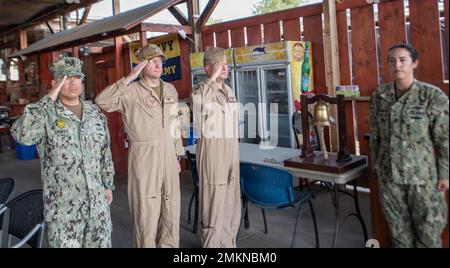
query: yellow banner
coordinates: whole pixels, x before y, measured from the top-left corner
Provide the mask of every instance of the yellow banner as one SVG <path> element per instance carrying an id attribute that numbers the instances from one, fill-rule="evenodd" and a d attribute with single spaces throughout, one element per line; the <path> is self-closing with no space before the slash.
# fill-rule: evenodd
<path id="1" fill-rule="evenodd" d="M 241 64 L 254 62 L 265 61 L 279 60 L 283 60 L 287 59 L 285 44 L 282 42 L 278 42 L 276 43 L 272 43 L 258 46 L 240 47 L 235 49 L 235 58 L 236 64 Z"/>
<path id="2" fill-rule="evenodd" d="M 198 53 L 191 53 L 190 56 L 190 62 L 191 68 L 199 68 L 203 67 L 203 61 L 204 53 L 202 52 Z"/>
<path id="3" fill-rule="evenodd" d="M 197 68 L 202 68 L 203 66 L 204 51 L 199 53 L 191 53 L 190 56 L 190 61 L 191 67 L 192 69 Z M 232 64 L 232 50 L 230 49 L 226 49 L 225 52 L 228 64 Z"/>
<path id="4" fill-rule="evenodd" d="M 146 40 L 150 43 L 158 45 L 161 49 L 167 58 L 167 60 L 163 66 L 163 72 L 161 77 L 164 81 L 168 82 L 182 79 L 181 78 L 181 55 L 180 44 L 178 38 L 178 34 L 169 34 Z M 129 44 L 130 51 L 131 61 L 132 68 L 138 64 L 138 60 L 137 56 L 140 48 L 140 42 L 136 41 Z"/>
<path id="5" fill-rule="evenodd" d="M 180 48 L 180 44 L 178 38 L 178 34 L 167 34 L 169 35 L 164 35 L 156 38 L 148 39 L 148 43 L 152 43 L 158 45 L 161 49 L 167 58 L 172 58 L 181 56 Z M 129 46 L 132 64 L 137 64 L 138 62 L 137 53 L 140 48 L 140 44 L 139 40 L 134 42 L 131 42 Z"/>

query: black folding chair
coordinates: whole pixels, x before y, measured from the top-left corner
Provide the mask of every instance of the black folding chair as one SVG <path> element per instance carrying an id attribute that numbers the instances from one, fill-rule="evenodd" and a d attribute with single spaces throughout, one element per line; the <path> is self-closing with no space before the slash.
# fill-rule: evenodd
<path id="1" fill-rule="evenodd" d="M 192 154 L 188 151 L 186 151 L 186 153 L 188 161 L 189 168 L 191 171 L 193 182 L 194 189 L 189 203 L 188 218 L 188 223 L 191 223 L 191 209 L 193 202 L 194 201 L 195 201 L 194 208 L 194 220 L 192 232 L 196 234 L 198 230 L 199 198 L 199 176 L 197 171 L 196 162 L 196 155 Z"/>
<path id="2" fill-rule="evenodd" d="M 27 244 L 29 246 L 33 248 L 40 248 L 42 245 L 44 229 L 43 208 L 43 190 L 33 190 L 21 194 L 10 201 L 6 205 L 6 211 L 5 215 L 0 215 L 0 221 L 5 217 L 2 230 L 2 247 L 10 247 L 15 248 L 22 247 Z M 15 244 L 11 245 L 12 236 L 16 237 L 20 241 Z"/>
<path id="3" fill-rule="evenodd" d="M 15 185 L 15 181 L 11 178 L 1 178 L 0 181 L 0 240 L 1 242 L 2 231 L 3 219 L 2 215 L 5 213 L 7 208 L 6 205 L 7 202 L 11 196 L 14 190 Z"/>
<path id="4" fill-rule="evenodd" d="M 1 178 L 0 181 L 0 207 L 6 203 L 8 201 L 12 194 L 14 190 L 15 185 L 15 181 L 11 178 Z"/>

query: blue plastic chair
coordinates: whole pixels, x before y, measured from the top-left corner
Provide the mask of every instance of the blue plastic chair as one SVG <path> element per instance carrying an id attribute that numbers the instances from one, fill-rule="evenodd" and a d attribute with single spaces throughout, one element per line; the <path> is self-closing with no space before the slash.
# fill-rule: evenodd
<path id="1" fill-rule="evenodd" d="M 184 146 L 188 146 L 192 145 L 197 144 L 198 140 L 197 129 L 191 124 L 191 126 L 189 128 L 189 133 L 188 133 L 186 138 L 184 138 Z"/>
<path id="2" fill-rule="evenodd" d="M 192 145 L 197 144 L 198 140 L 197 131 L 195 127 L 193 126 L 191 126 L 189 130 L 190 131 L 187 139 L 187 144 L 188 146 Z"/>
<path id="3" fill-rule="evenodd" d="M 312 195 L 311 191 L 295 191 L 293 185 L 293 176 L 286 171 L 279 169 L 267 166 L 241 162 L 240 165 L 240 173 L 241 189 L 244 199 L 244 206 L 243 215 L 247 213 L 248 207 L 247 203 L 249 202 L 262 209 L 265 228 L 265 232 L 267 235 L 267 223 L 265 215 L 265 209 L 272 210 L 279 210 L 292 208 L 299 206 L 291 244 L 291 247 L 294 247 L 295 237 L 297 227 L 304 205 L 307 201 L 310 207 L 314 225 L 316 243 L 316 247 L 320 247 L 316 219 L 311 199 Z"/>
<path id="4" fill-rule="evenodd" d="M 199 205 L 199 176 L 197 171 L 196 162 L 196 155 L 192 154 L 188 151 L 186 151 L 186 154 L 188 162 L 189 169 L 191 170 L 191 173 L 193 181 L 193 185 L 194 189 L 190 200 L 189 202 L 188 219 L 188 223 L 191 223 L 191 208 L 194 200 L 195 200 L 194 211 L 194 220 L 192 233 L 197 233 L 198 229 Z"/>

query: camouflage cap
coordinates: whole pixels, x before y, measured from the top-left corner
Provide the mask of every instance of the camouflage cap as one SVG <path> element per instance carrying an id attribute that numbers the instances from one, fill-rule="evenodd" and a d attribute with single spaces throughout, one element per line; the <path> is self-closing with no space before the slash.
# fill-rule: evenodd
<path id="1" fill-rule="evenodd" d="M 225 49 L 220 47 L 210 47 L 212 46 L 205 48 L 204 56 L 204 60 L 208 60 L 213 61 L 222 59 L 225 55 Z"/>
<path id="2" fill-rule="evenodd" d="M 138 59 L 141 60 L 148 60 L 157 56 L 160 56 L 165 59 L 167 58 L 163 53 L 159 47 L 160 46 L 158 46 L 154 44 L 148 44 L 140 49 L 137 54 L 138 54 Z"/>
<path id="3" fill-rule="evenodd" d="M 63 76 L 80 76 L 84 77 L 85 76 L 82 72 L 82 68 L 83 62 L 77 58 L 73 57 L 61 57 L 61 58 L 52 64 L 51 63 L 50 69 L 53 74 L 54 77 Z"/>

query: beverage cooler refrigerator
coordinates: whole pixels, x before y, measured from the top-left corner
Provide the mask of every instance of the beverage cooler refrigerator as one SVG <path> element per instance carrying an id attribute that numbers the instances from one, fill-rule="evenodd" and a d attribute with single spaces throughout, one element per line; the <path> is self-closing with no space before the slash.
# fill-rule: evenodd
<path id="1" fill-rule="evenodd" d="M 234 56 L 236 83 L 236 95 L 241 106 L 240 111 L 240 142 L 263 144 L 271 146 L 295 147 L 295 138 L 292 126 L 292 116 L 295 110 L 300 110 L 300 94 L 312 93 L 313 88 L 311 47 L 310 42 L 290 41 L 285 41 L 257 46 L 241 47 L 234 49 Z"/>

